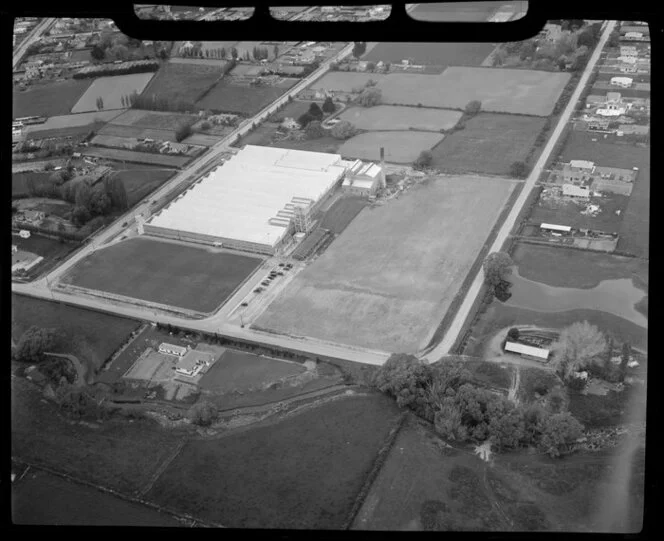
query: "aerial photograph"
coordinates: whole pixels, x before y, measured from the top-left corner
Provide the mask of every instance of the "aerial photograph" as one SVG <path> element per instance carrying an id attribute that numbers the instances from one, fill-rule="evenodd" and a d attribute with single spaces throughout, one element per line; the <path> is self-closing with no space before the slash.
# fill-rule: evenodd
<path id="1" fill-rule="evenodd" d="M 124 34 L 112 19 L 81 17 L 14 17 L 11 182 L 11 391 L 11 524 L 300 530 L 639 533 L 644 529 L 650 202 L 651 26 L 636 20 L 549 19 L 535 36 L 516 42 L 214 41 L 141 39 Z M 422 21 L 507 23 L 528 17 L 526 0 L 409 4 L 401 15 Z M 292 21 L 378 21 L 390 18 L 391 5 L 271 7 L 269 18 Z M 237 21 L 251 19 L 255 9 L 134 4 L 139 20 Z"/>

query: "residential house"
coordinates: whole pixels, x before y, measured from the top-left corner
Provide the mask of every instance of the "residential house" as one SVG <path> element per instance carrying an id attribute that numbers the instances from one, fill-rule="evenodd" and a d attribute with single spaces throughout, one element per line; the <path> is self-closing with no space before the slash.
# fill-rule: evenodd
<path id="1" fill-rule="evenodd" d="M 590 198 L 590 190 L 589 186 L 581 186 L 573 184 L 563 184 L 562 189 L 562 196 L 568 196 L 578 198 Z"/>
<path id="2" fill-rule="evenodd" d="M 174 345 L 166 343 L 160 343 L 158 350 L 161 353 L 173 355 L 181 357 L 185 355 L 188 350 L 188 348 L 182 346 Z"/>
<path id="3" fill-rule="evenodd" d="M 213 364 L 214 356 L 210 353 L 197 350 L 189 350 L 185 355 L 180 358 L 175 369 L 175 373 L 188 377 L 194 377 L 199 374 L 205 372 Z"/>
<path id="4" fill-rule="evenodd" d="M 592 162 L 584 160 L 572 160 L 568 163 L 564 164 L 562 172 L 562 175 L 564 183 L 570 183 L 578 185 L 582 184 L 592 179 L 593 174 L 595 170 L 595 164 Z"/>
<path id="5" fill-rule="evenodd" d="M 614 86 L 618 86 L 623 88 L 627 88 L 631 87 L 633 83 L 633 79 L 628 77 L 623 77 L 617 76 L 619 77 L 612 77 L 610 80 L 610 84 Z"/>
<path id="6" fill-rule="evenodd" d="M 20 221 L 30 223 L 37 225 L 45 218 L 45 214 L 43 211 L 29 210 L 24 210 L 17 216 L 17 220 Z"/>

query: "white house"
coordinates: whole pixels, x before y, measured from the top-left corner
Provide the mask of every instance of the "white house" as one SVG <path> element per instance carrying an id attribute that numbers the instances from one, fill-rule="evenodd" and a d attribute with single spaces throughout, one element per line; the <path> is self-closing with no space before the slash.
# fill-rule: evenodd
<path id="1" fill-rule="evenodd" d="M 624 88 L 630 88 L 633 82 L 633 79 L 628 77 L 622 77 L 618 76 L 616 77 L 612 77 L 610 80 L 610 84 L 614 86 L 618 86 Z"/>
<path id="2" fill-rule="evenodd" d="M 179 374 L 188 377 L 194 377 L 200 373 L 206 371 L 212 364 L 213 358 L 212 354 L 205 352 L 194 350 L 189 350 L 178 362 L 175 371 Z"/>
<path id="3" fill-rule="evenodd" d="M 161 353 L 173 355 L 180 357 L 182 357 L 186 354 L 188 350 L 186 347 L 165 343 L 161 343 L 158 350 Z"/>
<path id="4" fill-rule="evenodd" d="M 643 33 L 641 32 L 628 32 L 624 35 L 624 39 L 627 40 L 634 41 L 638 41 L 643 39 Z"/>
<path id="5" fill-rule="evenodd" d="M 579 186 L 572 184 L 563 184 L 562 189 L 562 195 L 567 196 L 582 198 L 590 198 L 590 190 L 588 186 Z"/>

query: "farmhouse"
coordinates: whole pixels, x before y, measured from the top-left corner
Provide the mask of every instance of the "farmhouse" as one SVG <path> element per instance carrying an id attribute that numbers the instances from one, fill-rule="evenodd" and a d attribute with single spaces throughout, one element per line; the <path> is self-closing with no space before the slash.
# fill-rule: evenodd
<path id="1" fill-rule="evenodd" d="M 634 170 L 597 166 L 592 162 L 581 160 L 571 160 L 570 163 L 564 165 L 562 172 L 563 182 L 569 184 L 579 186 L 588 186 L 594 191 L 602 191 L 626 195 L 631 194 L 632 186 L 638 170 Z"/>
<path id="2" fill-rule="evenodd" d="M 578 183 L 590 180 L 595 169 L 594 163 L 586 160 L 571 160 L 570 162 L 564 165 L 562 173 L 564 183 Z"/>
<path id="3" fill-rule="evenodd" d="M 308 224 L 308 218 L 343 180 L 346 170 L 340 155 L 247 145 L 243 149 L 195 183 L 193 187 L 179 197 L 145 224 L 144 230 L 147 234 L 208 244 L 219 244 L 231 248 L 258 253 L 273 254 L 280 250 L 296 229 L 296 221 Z"/>
<path id="4" fill-rule="evenodd" d="M 178 360 L 175 370 L 176 373 L 187 377 L 194 377 L 200 373 L 206 371 L 212 365 L 214 357 L 211 353 L 194 350 L 190 350 Z"/>
<path id="5" fill-rule="evenodd" d="M 624 88 L 630 88 L 633 82 L 633 79 L 628 77 L 624 77 L 616 76 L 618 77 L 613 77 L 609 80 L 611 85 L 618 86 Z"/>
<path id="6" fill-rule="evenodd" d="M 180 357 L 184 356 L 188 350 L 186 347 L 164 343 L 160 343 L 158 351 L 161 353 L 173 355 Z"/>
<path id="7" fill-rule="evenodd" d="M 531 358 L 540 361 L 547 361 L 549 356 L 550 351 L 549 350 L 514 342 L 507 341 L 505 345 L 505 351 L 513 353 L 517 353 L 527 358 Z"/>

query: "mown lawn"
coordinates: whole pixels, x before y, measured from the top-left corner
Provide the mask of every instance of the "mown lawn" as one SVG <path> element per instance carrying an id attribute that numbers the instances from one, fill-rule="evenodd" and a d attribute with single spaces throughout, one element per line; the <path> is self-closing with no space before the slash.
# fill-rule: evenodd
<path id="1" fill-rule="evenodd" d="M 363 482 L 390 430 L 395 426 L 399 413 L 393 401 L 378 393 L 367 396 L 345 397 L 305 411 L 275 424 L 270 424 L 220 438 L 190 441 L 158 480 L 147 496 L 150 500 L 229 527 L 332 529 L 343 528 Z"/>

